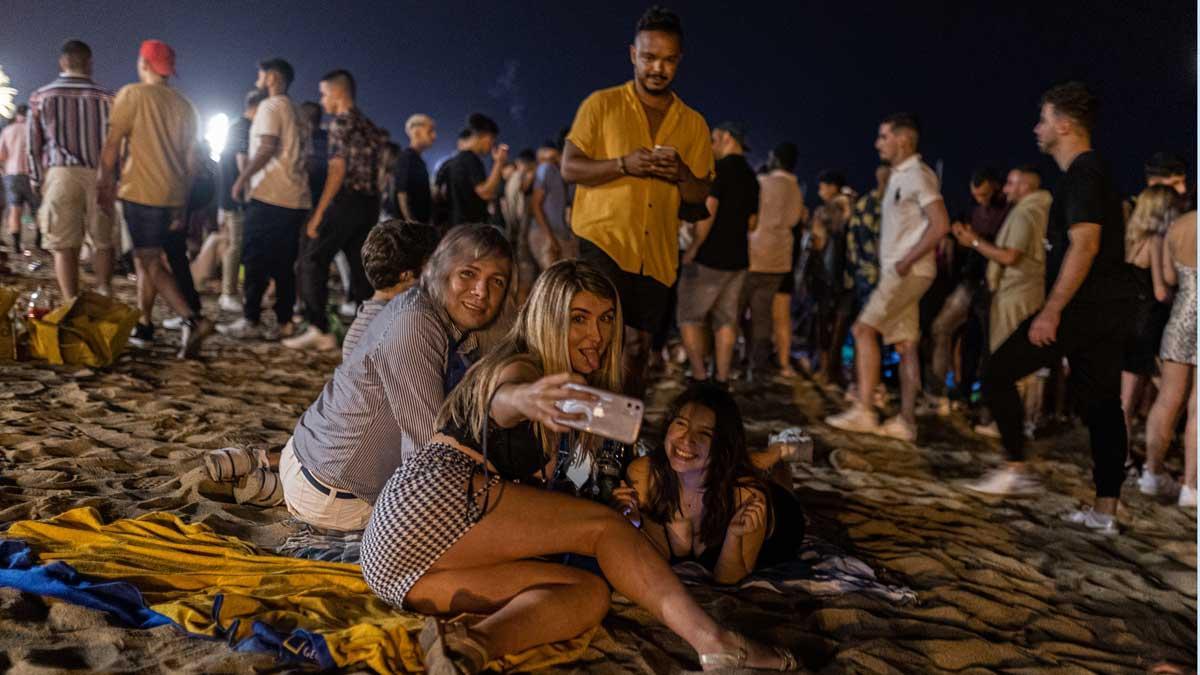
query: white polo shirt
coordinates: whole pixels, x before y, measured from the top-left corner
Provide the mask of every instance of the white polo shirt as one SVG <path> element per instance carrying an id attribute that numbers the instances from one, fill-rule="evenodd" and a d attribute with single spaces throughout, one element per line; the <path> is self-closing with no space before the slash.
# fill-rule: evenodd
<path id="1" fill-rule="evenodd" d="M 892 271 L 897 263 L 917 245 L 929 225 L 929 220 L 922 209 L 930 204 L 943 199 L 936 174 L 921 159 L 920 154 L 914 154 L 893 168 L 883 199 L 880 233 L 879 254 L 882 273 Z M 932 278 L 937 276 L 935 254 L 932 250 L 912 266 L 910 274 Z"/>

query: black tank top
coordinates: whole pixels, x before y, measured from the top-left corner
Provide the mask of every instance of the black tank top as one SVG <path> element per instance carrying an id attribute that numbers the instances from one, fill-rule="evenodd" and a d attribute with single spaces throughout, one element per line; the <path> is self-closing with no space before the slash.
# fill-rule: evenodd
<path id="1" fill-rule="evenodd" d="M 532 423 L 527 420 L 507 429 L 501 428 L 489 420 L 487 458 L 504 480 L 526 482 L 532 479 L 543 480 L 542 472 L 546 464 L 542 444 L 534 431 Z M 482 441 L 476 439 L 471 432 L 450 421 L 440 431 L 465 446 L 483 455 Z"/>

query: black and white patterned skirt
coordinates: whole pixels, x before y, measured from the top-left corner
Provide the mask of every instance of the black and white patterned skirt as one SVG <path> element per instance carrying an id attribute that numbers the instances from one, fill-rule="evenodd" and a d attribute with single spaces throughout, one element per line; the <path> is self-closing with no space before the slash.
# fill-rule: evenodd
<path id="1" fill-rule="evenodd" d="M 408 592 L 436 561 L 478 521 L 484 489 L 477 490 L 469 500 L 467 490 L 480 466 L 477 462 L 449 445 L 432 443 L 422 448 L 396 470 L 379 495 L 362 539 L 361 566 L 364 579 L 374 593 L 393 606 L 401 608 Z M 494 487 L 501 479 L 492 474 L 489 487 Z"/>

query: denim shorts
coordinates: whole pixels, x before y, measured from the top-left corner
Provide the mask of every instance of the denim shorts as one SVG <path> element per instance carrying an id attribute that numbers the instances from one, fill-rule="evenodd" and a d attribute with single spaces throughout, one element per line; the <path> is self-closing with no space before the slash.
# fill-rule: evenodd
<path id="1" fill-rule="evenodd" d="M 174 208 L 148 206 L 122 200 L 122 215 L 127 227 L 134 249 L 150 249 L 163 247 L 172 221 Z"/>

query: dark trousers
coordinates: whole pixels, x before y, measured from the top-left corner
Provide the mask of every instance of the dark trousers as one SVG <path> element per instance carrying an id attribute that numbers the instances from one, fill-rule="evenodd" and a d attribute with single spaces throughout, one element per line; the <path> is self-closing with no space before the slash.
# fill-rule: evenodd
<path id="1" fill-rule="evenodd" d="M 194 283 L 190 268 L 190 262 L 187 255 L 187 231 L 185 227 L 178 230 L 167 230 L 162 242 L 162 248 L 177 286 L 191 310 L 197 315 L 201 315 L 201 300 Z"/>
<path id="2" fill-rule="evenodd" d="M 1124 466 L 1127 438 L 1120 398 L 1122 348 L 1126 338 L 1128 309 L 1124 301 L 1115 301 L 1108 306 L 1064 311 L 1055 342 L 1045 347 L 1034 346 L 1028 339 L 1028 330 L 1037 314 L 1027 320 L 989 357 L 982 381 L 984 395 L 999 429 L 1009 461 L 1023 461 L 1025 440 L 1023 432 L 1024 408 L 1015 384 L 1021 378 L 1066 356 L 1070 366 L 1070 383 L 1077 407 L 1089 431 L 1093 460 L 1093 474 L 1097 497 L 1118 497 L 1125 475 Z"/>
<path id="3" fill-rule="evenodd" d="M 369 299 L 373 292 L 364 272 L 361 257 L 361 249 L 368 233 L 378 220 L 379 196 L 343 190 L 339 192 L 330 205 L 318 230 L 318 236 L 307 243 L 301 265 L 301 296 L 305 304 L 305 317 L 311 325 L 324 332 L 329 331 L 327 314 L 329 266 L 339 250 L 346 254 L 351 270 L 351 287 L 346 289 L 348 301 L 359 302 Z"/>
<path id="4" fill-rule="evenodd" d="M 298 246 L 298 234 L 308 212 L 304 210 L 290 209 L 269 204 L 256 200 L 251 200 L 245 211 L 242 262 L 244 269 L 244 318 L 255 324 L 260 320 L 262 299 L 270 279 L 274 279 L 276 286 L 274 309 L 280 327 L 291 321 L 295 294 L 295 265 Z"/>

